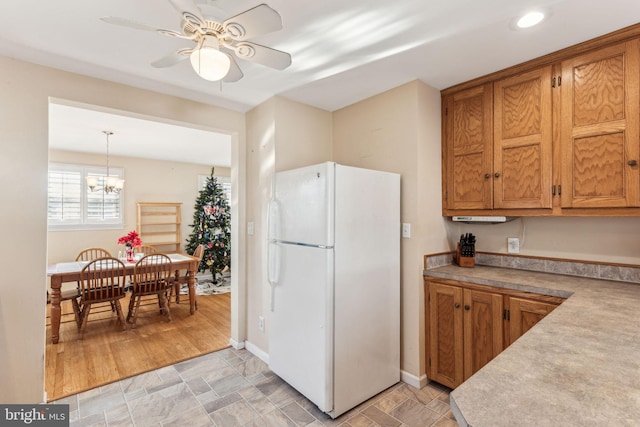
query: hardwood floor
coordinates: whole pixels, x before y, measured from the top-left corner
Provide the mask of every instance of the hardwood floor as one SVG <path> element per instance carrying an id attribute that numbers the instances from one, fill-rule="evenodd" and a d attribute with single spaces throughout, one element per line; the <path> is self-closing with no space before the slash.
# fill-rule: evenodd
<path id="1" fill-rule="evenodd" d="M 157 300 L 140 307 L 136 328 L 123 331 L 115 314 L 108 308 L 102 313 L 90 313 L 83 341 L 78 340 L 79 336 L 73 314 L 70 301 L 64 301 L 62 306 L 63 312 L 59 344 L 52 344 L 50 326 L 47 322 L 47 340 L 45 360 L 45 388 L 50 402 L 54 400 L 178 362 L 228 347 L 231 327 L 230 316 L 230 293 L 216 295 L 197 296 L 199 309 L 194 315 L 189 315 L 189 305 L 187 301 L 171 305 L 172 323 L 158 313 Z M 127 310 L 129 298 L 122 299 L 123 312 Z"/>

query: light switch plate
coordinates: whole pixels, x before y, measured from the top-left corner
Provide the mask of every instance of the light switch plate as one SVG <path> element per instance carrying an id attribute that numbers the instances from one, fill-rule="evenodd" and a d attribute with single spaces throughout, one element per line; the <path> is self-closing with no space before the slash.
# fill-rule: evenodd
<path id="1" fill-rule="evenodd" d="M 402 237 L 405 238 L 410 238 L 411 236 L 411 225 L 408 223 L 403 223 L 402 226 Z"/>
<path id="2" fill-rule="evenodd" d="M 254 222 L 248 222 L 247 225 L 247 231 L 248 235 L 254 235 Z"/>
<path id="3" fill-rule="evenodd" d="M 507 249 L 508 253 L 515 253 L 515 254 L 519 253 L 519 239 L 510 237 L 508 238 L 507 239 Z"/>

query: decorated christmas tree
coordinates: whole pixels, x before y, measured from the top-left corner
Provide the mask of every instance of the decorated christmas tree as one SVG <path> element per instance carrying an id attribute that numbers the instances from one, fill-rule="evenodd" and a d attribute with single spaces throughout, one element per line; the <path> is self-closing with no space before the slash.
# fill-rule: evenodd
<path id="1" fill-rule="evenodd" d="M 230 267 L 230 256 L 231 252 L 230 241 L 230 212 L 229 205 L 221 184 L 213 174 L 215 170 L 212 168 L 211 174 L 208 178 L 195 203 L 193 221 L 191 225 L 193 230 L 187 242 L 186 251 L 192 254 L 200 243 L 204 246 L 204 254 L 198 271 L 210 271 L 215 282 L 217 274 L 222 272 L 226 267 Z"/>

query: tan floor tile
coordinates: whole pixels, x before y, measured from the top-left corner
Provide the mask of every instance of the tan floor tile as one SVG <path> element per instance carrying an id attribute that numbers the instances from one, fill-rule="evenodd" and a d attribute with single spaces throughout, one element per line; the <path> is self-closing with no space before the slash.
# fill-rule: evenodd
<path id="1" fill-rule="evenodd" d="M 246 350 L 226 349 L 215 354 L 206 355 L 200 360 L 190 360 L 66 398 L 63 403 L 72 403 L 70 414 L 77 425 L 130 425 L 135 422 L 137 426 L 192 426 L 257 427 L 293 427 L 297 426 L 316 427 L 457 427 L 449 405 L 449 389 L 433 382 L 420 390 L 403 383 L 399 383 L 364 402 L 334 420 L 284 381 L 268 370 L 268 366 Z"/>

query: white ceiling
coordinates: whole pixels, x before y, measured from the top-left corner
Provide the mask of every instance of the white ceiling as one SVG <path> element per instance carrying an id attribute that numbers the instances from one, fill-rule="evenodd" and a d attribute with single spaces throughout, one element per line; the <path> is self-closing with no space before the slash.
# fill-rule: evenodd
<path id="1" fill-rule="evenodd" d="M 87 106 L 70 105 L 62 102 L 51 102 L 49 108 L 49 146 L 54 149 L 102 154 L 106 156 L 107 138 L 103 131 L 114 132 L 109 138 L 109 155 L 165 160 L 224 167 L 231 167 L 231 136 L 206 130 L 187 127 L 183 124 L 169 123 L 124 114 L 120 112 L 91 108 Z"/>
<path id="2" fill-rule="evenodd" d="M 244 112 L 276 95 L 332 111 L 418 78 L 439 90 L 516 64 L 636 23 L 640 22 L 640 2 L 636 0 L 353 0 L 196 0 L 205 16 L 223 13 L 230 17 L 265 1 L 282 15 L 284 29 L 251 40 L 290 53 L 293 64 L 282 72 L 244 61 L 238 61 L 245 77 L 236 83 L 221 84 L 209 82 L 197 77 L 187 60 L 169 68 L 152 68 L 150 63 L 180 48 L 193 46 L 190 41 L 103 23 L 99 18 L 106 16 L 126 18 L 157 28 L 180 30 L 180 16 L 167 0 L 55 0 L 4 0 L 0 17 L 0 54 L 28 61 Z M 533 8 L 544 8 L 550 16 L 541 25 L 525 30 L 513 30 L 513 18 Z"/>

